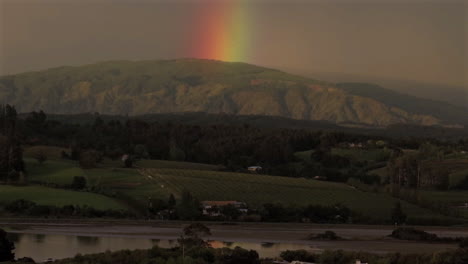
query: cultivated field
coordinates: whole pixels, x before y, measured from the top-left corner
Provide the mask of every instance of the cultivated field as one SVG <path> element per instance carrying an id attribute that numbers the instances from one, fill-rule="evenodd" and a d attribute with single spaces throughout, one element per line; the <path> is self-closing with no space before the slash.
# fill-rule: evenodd
<path id="1" fill-rule="evenodd" d="M 371 218 L 388 220 L 396 200 L 385 193 L 363 192 L 343 183 L 326 182 L 307 179 L 263 175 L 226 172 L 217 171 L 220 167 L 212 165 L 181 162 L 152 160 L 140 161 L 136 163 L 137 168 L 131 169 L 121 168 L 121 161 L 104 161 L 98 168 L 85 170 L 79 168 L 76 162 L 60 159 L 52 159 L 40 164 L 34 159 L 26 158 L 29 181 L 34 182 L 39 182 L 61 186 L 69 185 L 72 181 L 74 176 L 84 176 L 87 180 L 89 189 L 97 190 L 105 195 L 131 201 L 130 204 L 145 207 L 149 198 L 167 200 L 170 194 L 174 194 L 177 199 L 185 188 L 200 200 L 238 200 L 248 203 L 252 208 L 257 208 L 266 203 L 281 203 L 285 205 L 291 205 L 302 206 L 311 204 L 316 205 L 328 205 L 343 204 L 351 209 Z M 21 196 L 19 191 L 10 197 L 19 197 L 46 204 L 53 201 L 63 204 L 80 203 L 103 209 L 120 207 L 119 203 L 112 198 L 96 194 L 56 189 L 48 189 L 49 193 L 43 197 L 30 192 Z M 420 196 L 425 200 L 450 204 L 459 204 L 468 200 L 468 193 L 452 191 L 448 192 L 420 191 Z M 410 218 L 442 218 L 443 216 L 408 203 L 403 203 L 404 210 Z M 362 150 L 356 151 L 352 150 L 356 157 L 363 153 L 362 159 L 370 159 L 382 154 Z M 310 155 L 310 151 L 296 154 L 305 158 Z M 340 155 L 350 155 L 349 150 L 339 150 Z M 46 187 L 30 186 L 20 188 L 42 188 Z M 94 195 L 98 199 L 89 198 Z M 0 195 L 0 201 L 4 199 Z"/>
<path id="2" fill-rule="evenodd" d="M 396 200 L 385 194 L 363 192 L 355 189 L 345 184 L 319 181 L 305 179 L 263 175 L 204 171 L 195 171 L 171 169 L 151 169 L 146 172 L 152 176 L 152 181 L 158 185 L 164 185 L 165 190 L 170 192 L 179 193 L 184 189 L 189 190 L 193 195 L 201 200 L 237 200 L 246 202 L 252 206 L 259 206 L 265 203 L 281 203 L 287 205 L 306 205 L 310 204 L 327 205 L 342 204 L 367 216 L 380 219 L 389 219 L 391 211 Z M 404 202 L 403 207 L 410 217 L 417 217 L 422 218 L 435 216 L 432 212 Z"/>
<path id="3" fill-rule="evenodd" d="M 332 154 L 346 157 L 352 160 L 361 161 L 380 161 L 388 159 L 391 153 L 389 150 L 381 149 L 359 149 L 337 148 L 333 148 L 331 152 Z"/>
<path id="4" fill-rule="evenodd" d="M 78 205 L 82 206 L 87 205 L 97 209 L 126 209 L 126 207 L 116 201 L 115 200 L 102 195 L 86 192 L 82 192 L 37 186 L 18 186 L 0 185 L 0 202 L 15 201 L 13 200 L 22 199 L 29 200 L 42 205 L 53 205 L 57 206 L 72 205 Z"/>
<path id="5" fill-rule="evenodd" d="M 43 164 L 39 164 L 35 159 L 29 158 L 25 158 L 26 167 L 28 176 L 30 181 L 35 182 L 42 182 L 51 183 L 59 185 L 69 185 L 73 182 L 73 177 L 78 176 L 85 176 L 85 172 L 79 167 L 75 161 L 63 160 L 46 160 Z"/>
<path id="6" fill-rule="evenodd" d="M 141 160 L 136 162 L 136 166 L 143 168 L 161 168 L 176 169 L 199 170 L 206 170 L 211 171 L 209 170 L 215 171 L 219 170 L 223 168 L 223 166 L 219 166 L 215 165 L 199 163 L 183 162 L 176 161 L 160 160 Z"/>

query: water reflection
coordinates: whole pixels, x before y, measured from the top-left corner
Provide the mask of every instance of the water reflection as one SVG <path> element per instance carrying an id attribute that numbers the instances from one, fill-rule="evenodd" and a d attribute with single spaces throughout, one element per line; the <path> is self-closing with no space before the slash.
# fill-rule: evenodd
<path id="1" fill-rule="evenodd" d="M 33 235 L 36 243 L 43 243 L 45 239 L 45 235 L 43 234 L 35 234 Z"/>
<path id="2" fill-rule="evenodd" d="M 225 245 L 223 246 L 230 247 L 233 245 L 233 242 L 222 241 L 224 242 L 221 242 Z"/>
<path id="3" fill-rule="evenodd" d="M 7 237 L 9 241 L 16 243 L 20 241 L 20 237 L 23 235 L 20 233 L 7 233 Z"/>
<path id="4" fill-rule="evenodd" d="M 77 236 L 76 238 L 79 244 L 90 245 L 97 245 L 99 242 L 100 237 L 83 236 Z"/>
<path id="5" fill-rule="evenodd" d="M 274 243 L 268 242 L 264 242 L 262 243 L 261 244 L 262 248 L 271 248 L 276 244 Z"/>
<path id="6" fill-rule="evenodd" d="M 87 254 L 104 252 L 108 250 L 113 251 L 125 249 L 133 250 L 136 249 L 148 249 L 156 245 L 163 248 L 168 248 L 177 246 L 177 240 L 156 239 L 144 238 L 112 237 L 98 237 L 84 236 L 62 235 L 44 235 L 30 234 L 8 233 L 10 239 L 15 242 L 15 252 L 17 258 L 27 257 L 31 257 L 37 261 L 43 261 L 49 258 L 59 259 L 63 258 L 72 257 L 79 253 L 82 254 Z M 290 244 L 266 243 L 232 242 L 221 241 L 210 241 L 211 246 L 217 248 L 225 247 L 234 248 L 238 246 L 247 249 L 256 250 L 261 257 L 274 257 L 278 256 L 279 252 L 286 250 L 307 249 L 308 245 Z"/>

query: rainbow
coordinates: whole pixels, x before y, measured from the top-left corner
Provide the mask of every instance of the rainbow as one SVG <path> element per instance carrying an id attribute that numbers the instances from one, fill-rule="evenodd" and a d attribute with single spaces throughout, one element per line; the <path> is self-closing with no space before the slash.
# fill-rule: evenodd
<path id="1" fill-rule="evenodd" d="M 193 40 L 191 44 L 191 56 L 197 58 L 210 59 L 226 61 L 235 61 L 246 62 L 249 58 L 249 44 L 251 41 L 249 33 L 249 22 L 247 0 L 220 0 L 201 5 L 199 10 L 195 24 L 195 28 Z"/>

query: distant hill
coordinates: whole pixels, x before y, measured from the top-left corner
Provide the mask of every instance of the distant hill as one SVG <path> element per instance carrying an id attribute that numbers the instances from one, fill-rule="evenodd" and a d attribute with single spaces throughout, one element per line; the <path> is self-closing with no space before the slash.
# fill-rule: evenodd
<path id="1" fill-rule="evenodd" d="M 307 120 L 321 120 L 341 124 L 373 126 L 386 126 L 394 124 L 433 125 L 450 125 L 467 123 L 468 116 L 465 109 L 441 103 L 400 95 L 391 94 L 397 103 L 385 96 L 379 96 L 378 87 L 371 88 L 365 84 L 334 84 L 289 74 L 281 71 L 242 63 L 230 63 L 210 60 L 189 59 L 146 61 L 114 61 L 76 67 L 64 67 L 0 77 L 0 102 L 12 103 L 22 112 L 42 109 L 47 112 L 65 114 L 97 112 L 105 114 L 138 115 L 160 113 L 191 112 L 222 113 L 238 115 L 265 115 Z M 420 110 L 419 105 L 438 105 Z"/>
<path id="2" fill-rule="evenodd" d="M 306 76 L 334 83 L 350 82 L 357 83 L 372 83 L 396 92 L 414 96 L 422 99 L 426 99 L 445 102 L 460 107 L 468 108 L 468 86 L 459 86 L 448 84 L 421 82 L 423 81 L 403 80 L 365 75 L 325 72 L 312 72 L 296 69 L 281 69 L 288 72 L 300 74 L 302 76 Z"/>
<path id="3" fill-rule="evenodd" d="M 338 83 L 337 87 L 341 88 L 347 92 L 356 95 L 375 99 L 390 107 L 395 107 L 403 110 L 407 112 L 423 115 L 430 115 L 442 120 L 448 121 L 452 123 L 462 123 L 466 122 L 466 115 L 468 115 L 468 108 L 464 108 L 443 102 L 426 99 L 423 99 L 386 89 L 374 84 L 362 83 Z"/>

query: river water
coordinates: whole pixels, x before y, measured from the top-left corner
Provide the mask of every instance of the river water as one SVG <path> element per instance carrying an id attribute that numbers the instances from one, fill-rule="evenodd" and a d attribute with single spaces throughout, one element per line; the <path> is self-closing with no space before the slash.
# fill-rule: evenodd
<path id="1" fill-rule="evenodd" d="M 108 250 L 113 251 L 125 249 L 148 249 L 154 246 L 158 246 L 164 248 L 169 248 L 177 245 L 177 240 L 138 238 L 133 237 L 101 236 L 97 237 L 89 236 L 63 235 L 47 234 L 9 233 L 9 239 L 15 243 L 15 253 L 17 258 L 26 257 L 30 257 L 37 261 L 43 261 L 49 258 L 58 259 L 72 257 L 79 253 L 82 254 L 87 254 L 104 252 Z M 278 257 L 281 251 L 289 250 L 306 249 L 311 250 L 310 246 L 303 244 L 269 243 L 235 242 L 211 241 L 211 246 L 215 248 L 227 247 L 232 248 L 239 246 L 243 248 L 255 250 L 259 253 L 260 257 Z"/>

